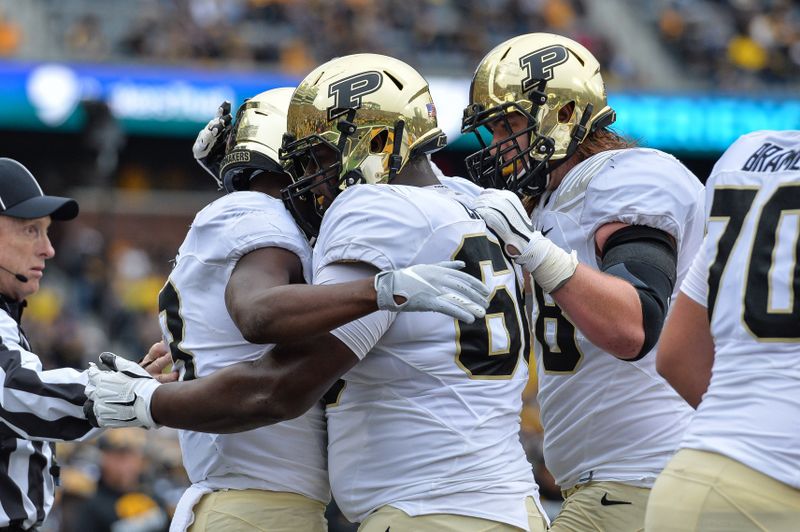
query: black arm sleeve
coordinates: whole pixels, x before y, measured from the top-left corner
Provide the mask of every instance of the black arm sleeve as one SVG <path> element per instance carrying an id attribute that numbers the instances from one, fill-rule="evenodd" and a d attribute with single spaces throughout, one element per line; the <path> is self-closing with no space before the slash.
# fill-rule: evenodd
<path id="1" fill-rule="evenodd" d="M 603 255 L 601 270 L 631 283 L 637 291 L 641 302 L 645 337 L 642 349 L 632 361 L 642 359 L 656 344 L 665 320 L 677 274 L 677 250 L 671 237 L 663 231 L 649 227 L 632 225 L 616 231 L 607 241 L 602 251 Z"/>

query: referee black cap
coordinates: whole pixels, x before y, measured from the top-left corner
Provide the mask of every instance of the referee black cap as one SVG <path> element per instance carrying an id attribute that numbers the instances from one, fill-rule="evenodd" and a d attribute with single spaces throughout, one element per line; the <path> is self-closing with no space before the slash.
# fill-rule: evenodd
<path id="1" fill-rule="evenodd" d="M 55 220 L 70 220 L 76 217 L 79 211 L 79 207 L 75 199 L 45 195 L 38 183 L 29 170 L 17 161 L 9 158 L 0 158 L 0 215 L 26 219 L 31 219 L 49 216 Z"/>

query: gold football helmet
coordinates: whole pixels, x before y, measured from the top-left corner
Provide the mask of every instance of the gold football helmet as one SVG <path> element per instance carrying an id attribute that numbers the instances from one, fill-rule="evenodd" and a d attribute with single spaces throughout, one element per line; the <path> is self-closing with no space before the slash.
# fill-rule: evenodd
<path id="1" fill-rule="evenodd" d="M 615 113 L 607 104 L 606 93 L 598 61 L 584 46 L 568 38 L 548 33 L 533 33 L 515 37 L 499 45 L 486 55 L 475 70 L 470 90 L 470 103 L 464 111 L 462 133 L 474 132 L 483 148 L 466 158 L 470 177 L 484 187 L 509 189 L 519 194 L 536 195 L 546 189 L 550 171 L 572 155 L 591 131 L 610 125 L 615 119 Z M 491 133 L 494 127 L 505 127 L 509 135 L 489 145 L 481 134 L 481 125 Z M 527 128 L 513 130 L 508 117 L 516 112 L 527 118 Z"/>
<path id="2" fill-rule="evenodd" d="M 221 163 L 220 174 L 226 192 L 249 189 L 250 179 L 264 172 L 284 174 L 288 175 L 279 158 L 279 152 L 283 135 L 286 130 L 286 119 L 293 88 L 278 88 L 263 92 L 245 101 L 238 109 L 233 127 L 229 137 L 226 154 Z"/>
<path id="3" fill-rule="evenodd" d="M 426 80 L 410 66 L 399 60 L 378 54 L 355 54 L 334 59 L 316 68 L 299 84 L 292 97 L 288 112 L 287 127 L 281 158 L 293 174 L 293 183 L 283 191 L 284 200 L 303 229 L 310 234 L 316 234 L 325 208 L 340 191 L 349 186 L 361 183 L 389 183 L 416 155 L 436 150 L 446 145 L 446 137 L 438 127 L 435 109 Z M 312 220 L 303 216 L 303 203 L 314 205 Z"/>

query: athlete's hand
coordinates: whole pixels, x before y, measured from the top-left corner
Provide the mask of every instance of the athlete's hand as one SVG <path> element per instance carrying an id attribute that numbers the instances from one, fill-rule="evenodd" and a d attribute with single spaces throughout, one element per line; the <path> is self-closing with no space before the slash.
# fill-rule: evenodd
<path id="1" fill-rule="evenodd" d="M 230 102 L 224 101 L 219 107 L 216 114 L 198 134 L 192 148 L 194 158 L 217 182 L 221 189 L 223 185 L 219 173 L 221 162 L 225 154 L 225 150 L 228 134 L 230 132 L 232 119 Z"/>
<path id="2" fill-rule="evenodd" d="M 146 355 L 142 359 L 138 364 L 150 375 L 161 383 L 173 382 L 177 380 L 179 375 L 177 371 L 173 370 L 165 373 L 166 368 L 170 367 L 173 362 L 168 345 L 163 340 L 153 344 Z"/>
<path id="3" fill-rule="evenodd" d="M 153 394 L 160 383 L 156 380 L 143 368 L 133 362 L 108 352 L 100 354 L 97 366 L 91 363 L 88 372 L 89 382 L 86 387 L 85 392 L 88 398 L 83 407 L 84 413 L 92 425 L 98 427 L 133 427 L 154 428 L 158 426 L 150 415 L 150 402 Z"/>
<path id="4" fill-rule="evenodd" d="M 436 264 L 420 264 L 397 270 L 380 272 L 375 278 L 378 309 L 398 312 L 431 311 L 443 313 L 466 323 L 472 323 L 475 319 L 484 317 L 488 304 L 489 288 L 475 277 L 459 270 L 466 265 L 461 261 L 447 261 Z"/>
<path id="5" fill-rule="evenodd" d="M 490 230 L 502 240 L 506 254 L 533 276 L 535 282 L 540 285 L 545 292 L 551 292 L 557 289 L 573 276 L 578 264 L 576 252 L 567 253 L 533 228 L 529 217 L 517 195 L 510 191 L 504 190 L 486 189 L 473 202 L 473 209 L 483 218 Z"/>

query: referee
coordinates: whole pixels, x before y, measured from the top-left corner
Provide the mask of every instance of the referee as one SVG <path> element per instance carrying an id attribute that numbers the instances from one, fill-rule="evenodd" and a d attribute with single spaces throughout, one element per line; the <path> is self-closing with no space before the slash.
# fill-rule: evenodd
<path id="1" fill-rule="evenodd" d="M 40 359 L 33 352 L 20 324 L 25 299 L 38 291 L 46 261 L 54 256 L 55 251 L 48 237 L 48 229 L 52 220 L 72 220 L 80 211 L 74 199 L 45 195 L 34 177 L 21 163 L 8 158 L 0 158 L 0 380 L 0 526 L 0 532 L 35 530 L 42 524 L 53 504 L 59 470 L 53 455 L 52 441 L 84 439 L 97 433 L 85 419 L 82 408 L 85 401 L 84 388 L 87 383 L 86 373 L 67 368 L 43 371 Z M 146 369 L 163 382 L 175 379 L 174 375 L 159 375 L 169 360 L 166 347 L 156 343 L 145 358 Z"/>
<path id="2" fill-rule="evenodd" d="M 51 444 L 45 440 L 73 440 L 87 435 L 91 427 L 82 414 L 83 391 L 85 379 L 80 372 L 69 368 L 43 371 L 39 357 L 30 351 L 30 344 L 19 324 L 26 298 L 38 291 L 46 260 L 52 258 L 55 252 L 48 237 L 48 228 L 52 220 L 71 220 L 78 214 L 78 204 L 72 199 L 45 195 L 31 173 L 20 162 L 0 157 L 0 343 L 0 365 L 2 380 L 0 411 L 3 422 L 0 426 L 0 531 L 34 530 L 43 522 L 53 503 L 58 471 Z"/>

